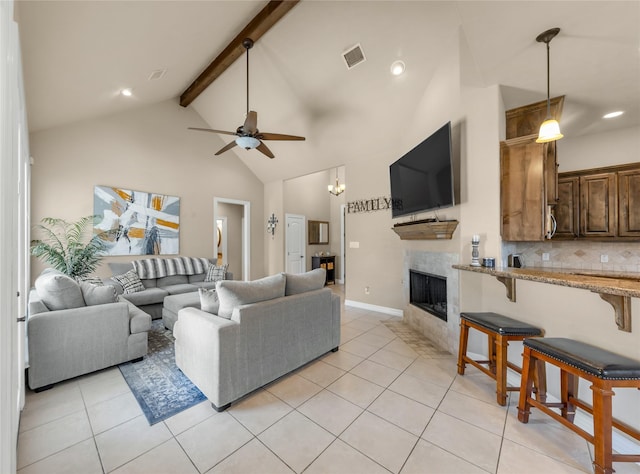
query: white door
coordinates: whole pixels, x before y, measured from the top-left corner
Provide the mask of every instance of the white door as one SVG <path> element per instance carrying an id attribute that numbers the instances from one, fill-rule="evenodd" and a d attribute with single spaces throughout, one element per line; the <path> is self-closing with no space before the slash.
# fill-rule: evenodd
<path id="1" fill-rule="evenodd" d="M 305 238 L 305 216 L 286 214 L 286 273 L 297 274 L 305 272 L 305 259 L 306 255 Z"/>

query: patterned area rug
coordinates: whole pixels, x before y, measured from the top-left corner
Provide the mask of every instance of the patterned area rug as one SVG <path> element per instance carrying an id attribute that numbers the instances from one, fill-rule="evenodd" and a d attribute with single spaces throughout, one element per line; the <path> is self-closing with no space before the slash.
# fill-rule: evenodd
<path id="1" fill-rule="evenodd" d="M 143 411 L 150 425 L 157 423 L 207 399 L 198 389 L 177 367 L 175 362 L 174 339 L 171 331 L 165 329 L 161 318 L 153 321 L 148 337 L 148 353 L 141 362 L 133 363 L 129 362 L 119 365 L 120 370 Z"/>

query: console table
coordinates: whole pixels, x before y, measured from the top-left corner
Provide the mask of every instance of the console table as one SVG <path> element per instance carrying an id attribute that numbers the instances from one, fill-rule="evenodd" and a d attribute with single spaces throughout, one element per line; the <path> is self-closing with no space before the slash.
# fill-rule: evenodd
<path id="1" fill-rule="evenodd" d="M 617 272 L 594 271 L 575 269 L 517 268 L 493 268 L 477 267 L 469 265 L 452 265 L 456 269 L 491 275 L 506 286 L 508 300 L 516 302 L 516 280 L 519 279 L 589 290 L 599 294 L 601 298 L 613 306 L 615 313 L 615 321 L 621 331 L 631 332 L 631 297 L 640 298 L 640 274 Z"/>
<path id="2" fill-rule="evenodd" d="M 312 256 L 312 269 L 320 268 L 324 268 L 326 271 L 326 280 L 325 284 L 335 284 L 335 256 Z"/>

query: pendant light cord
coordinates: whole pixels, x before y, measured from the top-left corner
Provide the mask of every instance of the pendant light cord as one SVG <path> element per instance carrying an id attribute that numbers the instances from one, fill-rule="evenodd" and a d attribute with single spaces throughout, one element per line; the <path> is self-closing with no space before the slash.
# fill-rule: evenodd
<path id="1" fill-rule="evenodd" d="M 249 49 L 251 48 L 247 48 L 246 51 L 246 95 L 247 99 L 246 106 L 246 116 L 248 116 L 249 110 Z"/>
<path id="2" fill-rule="evenodd" d="M 551 119 L 550 108 L 550 41 L 546 41 L 547 51 L 547 117 Z"/>

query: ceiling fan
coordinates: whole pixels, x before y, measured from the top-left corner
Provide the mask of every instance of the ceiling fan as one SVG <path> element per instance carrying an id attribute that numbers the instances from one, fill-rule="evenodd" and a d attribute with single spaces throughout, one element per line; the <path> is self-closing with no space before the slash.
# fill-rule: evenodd
<path id="1" fill-rule="evenodd" d="M 212 129 L 189 127 L 190 130 L 204 131 L 208 132 L 238 136 L 235 140 L 231 142 L 218 151 L 215 155 L 219 155 L 229 150 L 237 145 L 248 150 L 254 148 L 270 158 L 274 158 L 273 154 L 268 147 L 264 144 L 262 140 L 279 140 L 283 141 L 292 140 L 305 140 L 305 137 L 273 133 L 260 132 L 257 127 L 257 112 L 249 110 L 249 50 L 254 46 L 254 41 L 249 38 L 245 38 L 242 44 L 246 50 L 247 66 L 247 90 L 246 94 L 247 98 L 246 117 L 244 124 L 238 127 L 235 132 L 225 131 Z"/>

